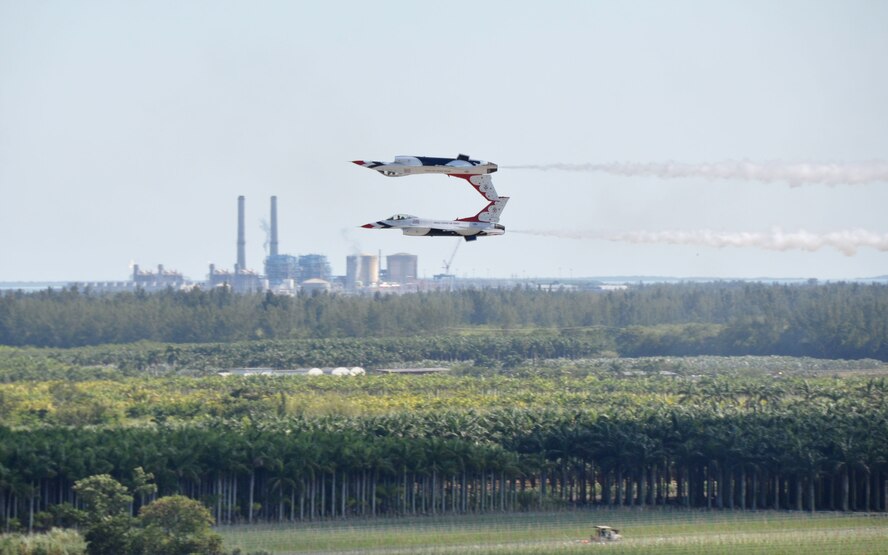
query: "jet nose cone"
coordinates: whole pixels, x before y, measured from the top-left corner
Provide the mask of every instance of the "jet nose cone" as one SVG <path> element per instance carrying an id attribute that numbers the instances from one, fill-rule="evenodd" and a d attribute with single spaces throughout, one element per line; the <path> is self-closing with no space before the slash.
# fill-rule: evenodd
<path id="1" fill-rule="evenodd" d="M 355 160 L 351 162 L 357 165 L 362 166 L 366 165 L 366 162 L 362 160 Z"/>
<path id="2" fill-rule="evenodd" d="M 375 224 L 371 223 L 369 223 L 361 226 L 359 227 L 370 229 L 372 229 L 376 227 Z"/>

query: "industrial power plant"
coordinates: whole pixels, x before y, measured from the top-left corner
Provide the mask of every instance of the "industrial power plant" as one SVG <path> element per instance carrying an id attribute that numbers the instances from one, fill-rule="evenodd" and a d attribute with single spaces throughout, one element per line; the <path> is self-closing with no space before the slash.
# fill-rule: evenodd
<path id="1" fill-rule="evenodd" d="M 325 255 L 315 253 L 298 255 L 280 253 L 278 233 L 278 209 L 276 196 L 270 197 L 270 224 L 268 228 L 268 252 L 265 258 L 263 273 L 248 268 L 246 262 L 245 197 L 240 195 L 237 199 L 237 228 L 236 261 L 232 270 L 224 269 L 210 263 L 206 281 L 191 281 L 179 272 L 158 265 L 155 271 L 143 269 L 139 264 L 133 264 L 130 281 L 79 283 L 75 285 L 99 293 L 110 293 L 129 290 L 160 291 L 170 288 L 177 289 L 226 287 L 237 293 L 254 293 L 268 291 L 279 294 L 342 292 L 353 294 L 384 292 L 412 292 L 424 288 L 434 288 L 434 284 L 422 287 L 418 278 L 418 256 L 402 252 L 387 256 L 385 269 L 381 268 L 381 254 L 358 254 L 347 256 L 345 276 L 333 276 L 329 261 Z"/>
<path id="2" fill-rule="evenodd" d="M 177 290 L 226 288 L 236 293 L 249 294 L 268 292 L 278 295 L 337 293 L 352 295 L 391 294 L 471 288 L 530 286 L 545 290 L 599 289 L 600 282 L 582 279 L 558 280 L 519 277 L 501 278 L 458 277 L 451 272 L 451 266 L 462 239 L 458 239 L 449 259 L 443 261 L 443 272 L 426 279 L 418 275 L 418 255 L 401 252 L 384 256 L 380 253 L 356 253 L 346 257 L 345 275 L 333 275 L 327 256 L 316 253 L 296 255 L 281 253 L 278 230 L 278 200 L 276 196 L 270 196 L 270 224 L 265 225 L 267 251 L 262 272 L 247 267 L 245 212 L 246 198 L 242 195 L 237 198 L 237 221 L 236 258 L 232 269 L 222 268 L 210 262 L 205 280 L 193 280 L 159 263 L 153 271 L 133 262 L 129 281 L 69 282 L 65 285 L 99 294 L 110 294 L 129 291 L 159 292 L 170 289 Z"/>

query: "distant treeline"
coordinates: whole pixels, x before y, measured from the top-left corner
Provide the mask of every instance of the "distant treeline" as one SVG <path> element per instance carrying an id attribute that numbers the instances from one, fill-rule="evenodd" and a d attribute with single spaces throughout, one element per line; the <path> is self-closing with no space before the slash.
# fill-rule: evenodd
<path id="1" fill-rule="evenodd" d="M 75 289 L 53 290 L 27 294 L 14 291 L 0 296 L 0 345 L 68 348 L 104 344 L 126 344 L 142 341 L 173 343 L 227 343 L 257 340 L 306 340 L 353 338 L 387 338 L 456 335 L 473 326 L 514 331 L 525 327 L 544 331 L 551 340 L 568 337 L 579 346 L 573 353 L 560 347 L 561 356 L 583 356 L 591 350 L 612 349 L 625 356 L 709 354 L 720 355 L 772 354 L 829 358 L 874 358 L 888 361 L 888 286 L 875 284 L 773 285 L 732 282 L 705 284 L 642 285 L 622 292 L 548 292 L 531 288 L 491 289 L 363 297 L 324 295 L 289 297 L 270 294 L 236 295 L 224 289 L 163 292 L 151 295 L 142 292 L 103 296 Z"/>
<path id="2" fill-rule="evenodd" d="M 525 334 L 516 336 L 483 334 L 379 338 L 356 338 L 248 341 L 229 343 L 179 344 L 138 343 L 123 345 L 106 345 L 66 349 L 19 347 L 0 347 L 0 381 L 65 379 L 70 380 L 97 379 L 149 375 L 155 376 L 172 374 L 203 375 L 223 369 L 265 367 L 279 369 L 345 366 L 365 366 L 373 368 L 419 361 L 436 361 L 444 363 L 465 362 L 485 367 L 513 367 L 533 360 L 592 357 L 601 352 L 603 339 L 599 342 L 593 337 L 568 337 L 546 334 Z"/>

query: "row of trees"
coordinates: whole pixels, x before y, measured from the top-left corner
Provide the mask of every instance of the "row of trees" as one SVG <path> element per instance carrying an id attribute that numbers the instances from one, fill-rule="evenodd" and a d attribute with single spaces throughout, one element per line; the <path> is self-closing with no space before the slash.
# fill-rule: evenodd
<path id="1" fill-rule="evenodd" d="M 438 411 L 389 411 L 383 414 L 326 415 L 257 413 L 237 419 L 209 419 L 131 427 L 68 428 L 64 427 L 0 428 L 0 523 L 31 527 L 64 502 L 80 507 L 84 500 L 73 485 L 85 476 L 105 472 L 137 491 L 141 478 L 132 470 L 141 467 L 155 476 L 159 495 L 181 494 L 205 503 L 218 523 L 343 518 L 358 516 L 512 511 L 560 506 L 674 505 L 701 508 L 885 511 L 888 492 L 888 383 L 874 379 L 834 384 L 801 382 L 790 388 L 773 387 L 763 378 L 734 386 L 730 380 L 686 381 L 680 388 L 667 379 L 628 379 L 626 388 L 610 382 L 602 385 L 597 403 L 569 404 L 554 394 L 550 406 L 506 389 L 488 393 L 508 397 L 490 411 L 470 408 Z M 154 496 L 133 499 L 132 514 Z M 537 384 L 556 393 L 561 383 Z"/>
<path id="2" fill-rule="evenodd" d="M 176 495 L 156 499 L 142 506 L 136 518 L 131 513 L 134 496 L 126 487 L 107 475 L 95 475 L 77 481 L 72 488 L 80 497 L 80 509 L 68 504 L 52 506 L 53 514 L 45 513 L 42 517 L 53 517 L 66 528 L 54 527 L 40 534 L 0 534 L 0 555 L 82 555 L 87 553 L 91 555 L 223 555 L 221 536 L 211 531 L 213 520 L 208 510 L 196 500 Z M 135 491 L 142 499 L 157 492 L 151 481 L 151 475 L 135 468 L 139 481 Z"/>
<path id="3" fill-rule="evenodd" d="M 528 327 L 561 330 L 594 327 L 618 330 L 638 325 L 624 334 L 610 333 L 619 352 L 635 356 L 671 354 L 779 354 L 842 358 L 888 358 L 888 286 L 875 284 L 776 285 L 733 283 L 652 285 L 611 292 L 549 292 L 529 288 L 476 290 L 369 297 L 322 295 L 299 297 L 275 296 L 271 294 L 235 295 L 224 289 L 148 294 L 141 292 L 102 297 L 74 289 L 33 293 L 7 293 L 0 297 L 0 345 L 64 347 L 145 341 L 184 343 L 229 342 L 261 339 L 350 338 L 436 335 L 471 325 L 510 329 Z M 695 324 L 690 328 L 647 328 L 678 324 Z"/>
<path id="4" fill-rule="evenodd" d="M 224 376 L 103 379 L 91 381 L 50 380 L 0 383 L 0 421 L 12 428 L 87 426 L 139 426 L 153 421 L 174 424 L 190 424 L 242 418 L 295 417 L 319 418 L 330 415 L 372 417 L 394 413 L 410 413 L 415 421 L 444 411 L 480 409 L 487 411 L 518 406 L 542 410 L 554 406 L 595 407 L 600 410 L 630 402 L 680 403 L 686 400 L 705 401 L 705 396 L 731 399 L 747 408 L 760 401 L 848 395 L 854 393 L 867 395 L 873 386 L 849 379 L 837 383 L 822 377 L 838 371 L 862 372 L 858 362 L 834 363 L 813 359 L 756 359 L 735 362 L 735 364 L 770 364 L 771 371 L 747 370 L 740 374 L 726 366 L 731 359 L 602 359 L 578 362 L 555 367 L 521 367 L 504 374 L 468 368 L 462 376 L 438 375 L 417 377 L 406 375 L 372 375 L 353 377 Z M 708 371 L 709 375 L 726 374 L 715 379 L 699 377 Z M 697 386 L 704 380 L 710 384 L 698 391 Z"/>
<path id="5" fill-rule="evenodd" d="M 487 366 L 504 364 L 511 367 L 530 360 L 589 357 L 598 354 L 607 343 L 605 334 L 594 331 L 585 334 L 525 333 L 510 335 L 487 333 L 455 335 L 379 338 L 361 338 L 248 341 L 228 344 L 168 344 L 144 343 L 61 349 L 0 347 L 0 382 L 34 379 L 94 379 L 109 377 L 176 374 L 199 375 L 232 368 L 263 367 L 278 369 L 345 366 L 379 367 L 417 361 L 436 361 L 441 364 L 465 361 Z"/>

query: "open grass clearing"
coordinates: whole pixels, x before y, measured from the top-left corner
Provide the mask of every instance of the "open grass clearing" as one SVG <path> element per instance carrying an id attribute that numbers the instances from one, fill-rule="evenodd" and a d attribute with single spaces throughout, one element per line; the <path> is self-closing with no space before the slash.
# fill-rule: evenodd
<path id="1" fill-rule="evenodd" d="M 261 550 L 277 554 L 324 553 L 332 554 L 385 553 L 427 553 L 431 554 L 468 553 L 525 553 L 532 554 L 587 552 L 596 549 L 607 549 L 609 553 L 631 554 L 642 553 L 768 553 L 810 555 L 816 553 L 842 553 L 861 554 L 888 553 L 888 514 L 799 513 L 762 511 L 753 513 L 666 510 L 644 511 L 625 509 L 543 513 L 466 515 L 457 517 L 434 517 L 317 522 L 313 523 L 223 527 L 219 529 L 228 549 L 239 548 L 246 552 Z M 625 538 L 622 543 L 602 545 L 583 543 L 597 524 L 607 524 L 620 529 Z"/>

